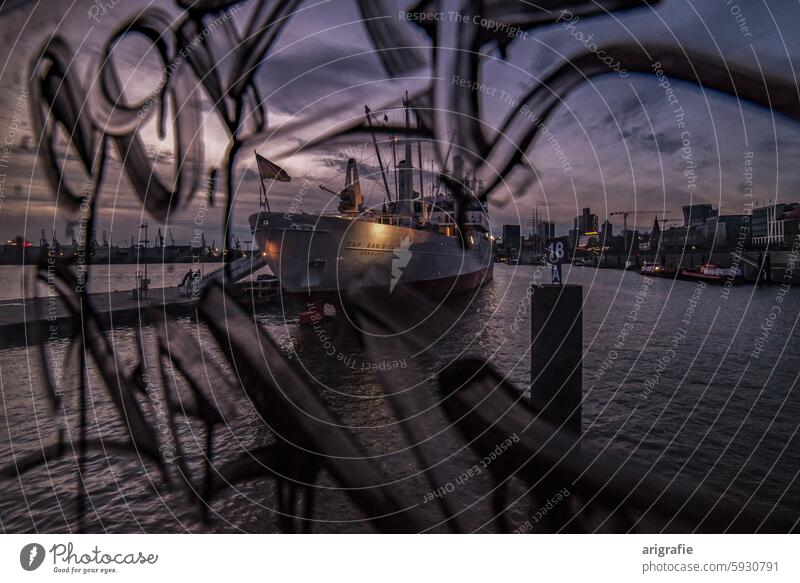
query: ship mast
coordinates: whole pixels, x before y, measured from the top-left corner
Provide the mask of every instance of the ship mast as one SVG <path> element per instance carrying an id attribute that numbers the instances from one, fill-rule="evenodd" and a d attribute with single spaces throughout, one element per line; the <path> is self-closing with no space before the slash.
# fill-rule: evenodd
<path id="1" fill-rule="evenodd" d="M 372 124 L 372 115 L 369 107 L 365 104 L 365 113 L 370 130 L 376 155 L 379 165 L 386 193 L 386 200 L 390 203 L 392 199 L 384 166 Z"/>
<path id="2" fill-rule="evenodd" d="M 407 134 L 404 143 L 404 160 L 401 161 L 402 167 L 401 169 L 403 205 L 405 208 L 405 214 L 410 217 L 414 217 L 413 183 L 412 144 Z M 408 93 L 406 92 L 403 102 L 405 117 L 405 125 L 407 132 L 410 131 L 410 110 L 408 104 Z"/>

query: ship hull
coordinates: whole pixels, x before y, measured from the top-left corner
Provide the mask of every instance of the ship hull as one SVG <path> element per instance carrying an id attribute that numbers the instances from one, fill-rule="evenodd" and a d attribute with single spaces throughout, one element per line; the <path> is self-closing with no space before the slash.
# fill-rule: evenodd
<path id="1" fill-rule="evenodd" d="M 334 216 L 274 213 L 260 213 L 250 216 L 251 229 L 268 265 L 279 279 L 284 292 L 301 294 L 332 293 L 361 289 L 390 294 L 399 288 L 413 288 L 431 295 L 444 295 L 469 291 L 477 288 L 492 279 L 493 261 L 490 242 L 478 232 L 467 233 L 465 246 L 458 239 L 427 230 Z"/>

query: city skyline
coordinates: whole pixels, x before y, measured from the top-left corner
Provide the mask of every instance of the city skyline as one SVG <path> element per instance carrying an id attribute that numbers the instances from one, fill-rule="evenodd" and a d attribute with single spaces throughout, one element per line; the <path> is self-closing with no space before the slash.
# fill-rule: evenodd
<path id="1" fill-rule="evenodd" d="M 790 163 L 800 152 L 796 122 L 721 95 L 676 81 L 671 83 L 692 133 L 690 154 L 697 187 L 687 190 L 685 155 L 672 108 L 656 76 L 608 74 L 574 91 L 547 122 L 554 140 L 540 138 L 527 152 L 536 169 L 516 171 L 506 192 L 490 198 L 490 216 L 495 232 L 504 224 L 526 224 L 534 205 L 562 231 L 569 229 L 573 217 L 588 205 L 603 219 L 608 213 L 637 208 L 676 210 L 688 203 L 710 203 L 730 214 L 755 200 L 791 201 L 800 184 L 800 171 Z M 352 5 L 332 9 L 324 4 L 307 9 L 300 24 L 288 26 L 280 40 L 273 71 L 263 78 L 272 122 L 289 124 L 315 112 L 298 109 L 298 103 L 318 100 L 319 112 L 337 112 L 330 120 L 359 116 L 359 111 L 340 111 L 338 91 L 348 82 L 347 100 L 375 105 L 399 100 L 405 84 L 381 84 L 368 91 L 357 88 L 360 82 L 375 78 L 380 66 L 375 56 L 361 53 L 370 45 Z M 11 142 L 4 170 L 0 227 L 6 239 L 23 234 L 36 240 L 41 227 L 67 237 L 66 223 L 55 218 L 55 200 L 43 177 L 31 131 L 25 81 L 30 57 L 47 36 L 16 39 L 5 33 L 5 42 L 15 45 L 14 62 L 6 62 L 0 73 L 7 82 L 0 91 L 0 135 Z M 674 35 L 689 49 L 710 47 L 712 40 L 704 36 L 703 22 L 712 17 L 719 21 L 712 49 L 724 52 L 726 59 L 771 73 L 785 72 L 789 57 L 800 54 L 800 44 L 789 35 L 754 35 L 752 53 L 737 44 L 743 33 L 724 3 L 698 3 L 698 15 L 683 13 L 673 1 L 656 8 L 665 25 L 654 28 L 647 9 L 621 14 L 608 30 L 591 30 L 597 42 L 607 42 L 629 29 L 636 32 L 647 22 L 648 34 L 657 39 Z M 560 22 L 546 28 L 535 38 L 516 38 L 509 47 L 509 64 L 486 68 L 481 103 L 489 125 L 497 124 L 509 109 L 508 96 L 520 95 L 531 82 L 562 55 L 582 48 L 574 32 L 592 21 L 588 19 L 568 29 Z M 334 185 L 343 180 L 344 162 L 339 169 L 330 164 L 345 147 L 326 146 L 281 160 L 295 180 L 270 187 L 270 199 L 277 208 L 288 208 L 306 180 L 314 186 L 305 192 L 304 210 L 322 210 L 330 198 L 314 184 L 325 180 Z M 89 18 L 89 2 L 85 12 L 71 10 L 60 30 L 77 45 L 76 66 L 85 75 L 93 71 L 101 44 L 117 24 L 146 3 L 120 4 L 98 19 Z M 144 216 L 112 150 L 97 226 L 126 239 L 134 233 Z M 131 40 L 128 51 L 114 56 L 128 73 L 131 94 L 143 98 L 158 84 L 158 66 L 146 44 Z M 233 227 L 241 238 L 247 234 L 246 218 L 257 206 L 259 188 L 254 161 L 248 151 L 238 156 Z M 209 111 L 204 99 L 205 173 L 221 165 L 227 140 L 225 130 Z M 177 239 L 190 238 L 204 191 L 201 186 L 191 204 L 155 227 L 171 228 Z M 770 15 L 780 24 L 800 8 L 783 2 L 748 17 L 749 31 L 771 28 Z M 53 17 L 37 5 L 6 9 L 1 16 L 8 22 L 49 24 Z M 153 119 L 143 131 L 149 152 L 157 153 L 170 174 L 171 142 L 157 140 Z M 302 135 L 263 141 L 256 149 L 268 157 L 303 139 Z M 210 222 L 220 225 L 222 196 L 219 189 L 215 206 L 206 210 Z M 364 189 L 368 204 L 380 204 L 381 192 L 369 182 Z M 358 161 L 371 170 L 378 167 L 369 149 L 361 148 Z M 247 6 L 231 16 L 234 21 L 247 19 Z M 66 168 L 80 185 L 80 171 L 68 163 Z M 413 35 L 426 42 L 420 30 L 409 23 Z M 291 72 L 310 69 L 315 73 L 297 76 Z M 564 171 L 563 156 L 569 157 L 569 171 Z M 333 27 L 341 34 L 325 33 Z"/>

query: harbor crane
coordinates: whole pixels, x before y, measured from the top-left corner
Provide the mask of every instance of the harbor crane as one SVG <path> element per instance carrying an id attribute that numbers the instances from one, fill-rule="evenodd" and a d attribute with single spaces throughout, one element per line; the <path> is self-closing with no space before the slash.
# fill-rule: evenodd
<path id="1" fill-rule="evenodd" d="M 628 215 L 651 214 L 662 217 L 671 214 L 670 211 L 655 210 L 657 211 L 649 210 L 643 210 L 631 211 L 625 210 L 627 211 L 617 211 L 611 212 L 608 216 L 623 215 L 623 231 L 624 249 L 627 254 L 628 250 L 627 237 L 627 219 Z"/>

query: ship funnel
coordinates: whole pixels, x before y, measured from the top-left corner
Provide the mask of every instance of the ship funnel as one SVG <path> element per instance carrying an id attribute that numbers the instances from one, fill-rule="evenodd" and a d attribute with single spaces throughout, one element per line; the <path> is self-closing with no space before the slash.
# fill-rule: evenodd
<path id="1" fill-rule="evenodd" d="M 339 212 L 343 213 L 350 212 L 361 212 L 363 209 L 363 200 L 356 162 L 355 158 L 350 158 L 347 162 L 345 186 L 340 193 Z"/>

